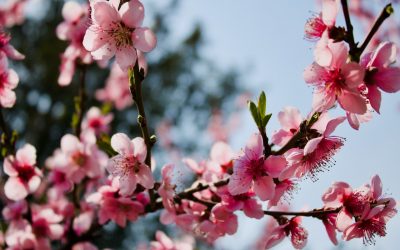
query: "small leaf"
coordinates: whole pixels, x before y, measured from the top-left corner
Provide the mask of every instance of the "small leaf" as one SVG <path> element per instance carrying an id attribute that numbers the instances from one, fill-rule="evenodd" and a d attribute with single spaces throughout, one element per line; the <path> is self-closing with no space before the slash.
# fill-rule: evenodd
<path id="1" fill-rule="evenodd" d="M 265 128 L 267 125 L 272 115 L 271 113 L 269 114 L 267 114 L 267 115 L 263 117 L 262 123 L 262 127 Z"/>
<path id="2" fill-rule="evenodd" d="M 254 120 L 257 126 L 260 127 L 261 123 L 260 121 L 261 121 L 259 112 L 257 107 L 254 102 L 250 101 L 248 103 L 249 109 Z"/>
<path id="3" fill-rule="evenodd" d="M 266 108 L 266 96 L 264 91 L 262 91 L 258 100 L 258 107 L 261 118 L 263 118 L 265 116 Z"/>

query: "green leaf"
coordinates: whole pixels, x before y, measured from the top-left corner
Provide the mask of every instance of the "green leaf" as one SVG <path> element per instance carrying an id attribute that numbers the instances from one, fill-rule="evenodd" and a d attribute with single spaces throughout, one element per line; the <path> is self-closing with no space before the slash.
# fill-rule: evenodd
<path id="1" fill-rule="evenodd" d="M 266 96 L 264 91 L 262 91 L 259 97 L 258 102 L 258 107 L 260 116 L 262 119 L 265 115 L 266 111 Z"/>
<path id="2" fill-rule="evenodd" d="M 250 101 L 248 103 L 249 109 L 254 120 L 257 126 L 260 127 L 261 125 L 261 120 L 259 112 L 257 107 L 254 102 Z"/>
<path id="3" fill-rule="evenodd" d="M 272 116 L 271 112 L 270 114 L 267 114 L 267 115 L 263 117 L 262 122 L 262 126 L 264 129 L 267 125 L 269 121 Z"/>

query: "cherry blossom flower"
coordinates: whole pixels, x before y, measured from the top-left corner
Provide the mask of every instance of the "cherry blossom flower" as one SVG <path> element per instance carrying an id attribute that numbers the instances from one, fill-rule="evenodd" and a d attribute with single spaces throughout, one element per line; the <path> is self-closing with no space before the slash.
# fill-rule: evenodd
<path id="1" fill-rule="evenodd" d="M 128 74 L 120 69 L 116 64 L 113 64 L 110 73 L 109 77 L 107 78 L 105 88 L 96 90 L 96 99 L 103 102 L 109 102 L 113 104 L 117 110 L 121 110 L 132 105 L 133 101 L 129 87 L 129 83 Z"/>
<path id="2" fill-rule="evenodd" d="M 311 40 L 315 40 L 321 38 L 325 32 L 329 34 L 330 29 L 335 26 L 336 18 L 338 11 L 337 0 L 322 0 L 322 11 L 320 14 L 313 17 L 307 20 L 305 27 L 305 35 L 307 39 Z"/>
<path id="3" fill-rule="evenodd" d="M 11 37 L 6 33 L 0 29 L 0 52 L 4 53 L 6 57 L 7 57 L 14 60 L 21 60 L 25 58 L 25 56 L 19 52 L 9 43 L 11 39 Z"/>
<path id="4" fill-rule="evenodd" d="M 344 42 L 335 43 L 331 41 L 328 45 L 333 54 L 333 58 L 331 63 L 329 66 L 323 67 L 314 62 L 312 65 L 308 66 L 304 72 L 304 78 L 306 82 L 315 86 L 316 88 L 314 93 L 313 106 L 313 110 L 322 112 L 327 110 L 333 106 L 337 100 L 343 109 L 352 113 L 359 114 L 364 114 L 367 110 L 366 100 L 361 94 L 358 89 L 364 78 L 364 70 L 359 64 L 352 62 L 347 62 L 348 54 L 348 49 Z"/>
<path id="5" fill-rule="evenodd" d="M 221 204 L 225 206 L 229 211 L 233 212 L 237 210 L 243 210 L 244 214 L 249 217 L 259 219 L 263 217 L 264 215 L 261 204 L 255 199 L 255 195 L 253 192 L 249 192 L 234 196 L 229 193 L 227 187 L 222 187 L 218 189 L 218 196 L 222 199 Z"/>
<path id="6" fill-rule="evenodd" d="M 326 123 L 322 120 L 314 125 L 315 130 L 312 132 L 317 134 L 305 144 L 304 149 L 296 148 L 289 150 L 285 155 L 289 163 L 287 168 L 283 171 L 281 178 L 293 176 L 299 177 L 299 178 L 307 174 L 310 178 L 315 179 L 318 172 L 322 171 L 329 166 L 330 161 L 332 157 L 343 145 L 343 138 L 332 136 L 331 135 L 337 127 L 347 118 L 343 117 L 339 117 L 334 119 L 333 119 Z"/>
<path id="7" fill-rule="evenodd" d="M 40 184 L 41 180 L 42 173 L 36 166 L 36 150 L 31 144 L 27 144 L 18 150 L 15 157 L 11 155 L 7 157 L 4 161 L 4 171 L 9 177 L 7 181 L 4 186 L 5 195 L 9 199 L 16 201 L 24 199 L 27 195 L 35 192 L 38 188 Z"/>
<path id="8" fill-rule="evenodd" d="M 92 56 L 97 60 L 107 60 L 115 55 L 117 64 L 124 70 L 135 64 L 137 57 L 137 51 L 148 52 L 152 50 L 156 45 L 156 38 L 153 32 L 147 28 L 140 27 L 144 17 L 144 6 L 137 0 L 133 0 L 122 4 L 118 11 L 119 1 L 95 1 L 91 3 L 91 15 L 92 25 L 88 28 L 84 37 L 83 44 L 86 49 L 91 52 Z"/>
<path id="9" fill-rule="evenodd" d="M 157 231 L 155 237 L 157 241 L 152 241 L 150 244 L 150 250 L 192 250 L 193 248 L 193 242 L 188 242 L 188 240 L 184 241 L 174 241 L 168 237 L 165 233 L 161 231 Z"/>
<path id="10" fill-rule="evenodd" d="M 0 52 L 0 107 L 10 108 L 13 107 L 16 101 L 16 96 L 14 91 L 12 90 L 17 87 L 19 80 L 19 78 L 17 74 L 14 70 L 10 69 L 8 69 L 8 65 L 7 58 L 3 55 L 5 54 Z"/>
<path id="11" fill-rule="evenodd" d="M 32 223 L 33 231 L 36 236 L 38 240 L 48 241 L 53 240 L 60 239 L 64 233 L 64 227 L 60 224 L 63 219 L 63 216 L 57 214 L 50 208 L 38 206 L 32 206 Z"/>
<path id="12" fill-rule="evenodd" d="M 23 219 L 19 219 L 21 220 L 13 220 L 9 225 L 5 234 L 5 241 L 8 247 L 9 245 L 10 249 L 36 249 L 37 245 L 37 241 L 35 236 L 33 233 L 32 227 L 27 220 Z"/>
<path id="13" fill-rule="evenodd" d="M 28 1 L 26 0 L 7 0 L 2 2 L 0 5 L 0 25 L 3 26 L 7 27 L 11 27 L 18 24 L 22 24 L 24 22 L 25 18 L 25 13 L 24 13 L 26 5 Z"/>
<path id="14" fill-rule="evenodd" d="M 158 190 L 159 195 L 161 196 L 163 205 L 165 209 L 170 211 L 173 212 L 175 211 L 174 203 L 175 189 L 176 185 L 172 184 L 172 178 L 173 170 L 174 166 L 171 164 L 163 166 L 163 167 L 161 171 L 162 175 L 162 181 L 161 185 Z"/>
<path id="15" fill-rule="evenodd" d="M 110 159 L 107 169 L 114 177 L 119 177 L 120 189 L 120 194 L 124 196 L 131 195 L 135 190 L 138 183 L 148 189 L 153 188 L 154 184 L 153 176 L 150 167 L 145 164 L 145 162 L 147 151 L 143 138 L 138 137 L 131 140 L 124 133 L 117 133 L 111 137 L 111 145 L 114 150 L 119 153 L 119 154 Z"/>
<path id="16" fill-rule="evenodd" d="M 81 133 L 80 139 L 70 133 L 62 137 L 61 142 L 61 148 L 55 151 L 54 155 L 48 163 L 53 164 L 59 169 L 65 173 L 68 179 L 75 183 L 78 183 L 82 181 L 84 177 L 94 178 L 98 178 L 102 176 L 108 159 L 107 155 L 97 148 L 95 135 L 90 131 L 86 131 Z"/>
<path id="17" fill-rule="evenodd" d="M 379 44 L 378 48 L 373 52 L 367 54 L 362 58 L 361 63 L 366 69 L 366 74 L 364 80 L 364 82 L 368 89 L 367 93 L 367 97 L 373 109 L 379 113 L 380 109 L 381 99 L 381 94 L 380 90 L 388 93 L 392 93 L 396 92 L 400 90 L 400 67 L 390 67 L 396 60 L 396 47 L 393 43 L 389 42 L 385 42 L 380 44 Z"/>
<path id="18" fill-rule="evenodd" d="M 343 232 L 343 239 L 348 240 L 355 238 L 363 238 L 365 244 L 374 244 L 376 235 L 381 237 L 386 235 L 386 222 L 397 213 L 395 200 L 391 198 L 386 198 L 382 196 L 382 184 L 379 176 L 376 175 L 371 178 L 371 183 L 354 190 L 346 183 L 341 182 L 335 183 L 325 192 L 322 198 L 326 207 L 341 207 L 336 219 L 336 226 L 338 230 Z M 354 222 L 353 218 L 357 218 Z"/>
<path id="19" fill-rule="evenodd" d="M 109 132 L 110 128 L 110 124 L 113 118 L 113 114 L 102 114 L 101 110 L 99 108 L 95 107 L 91 107 L 87 112 L 85 117 L 82 122 L 82 129 L 85 130 L 89 130 L 93 131 L 96 135 L 100 135 L 101 133 L 105 133 Z"/>
<path id="20" fill-rule="evenodd" d="M 11 221 L 12 220 L 17 220 L 22 218 L 22 215 L 27 213 L 28 209 L 28 205 L 26 201 L 25 200 L 21 200 L 9 204 L 4 208 L 2 212 L 4 219 Z"/>
<path id="21" fill-rule="evenodd" d="M 274 196 L 275 188 L 275 184 L 273 178 L 277 177 L 286 166 L 287 162 L 283 156 L 270 156 L 266 159 L 264 159 L 263 150 L 263 144 L 261 135 L 255 133 L 250 139 L 247 144 L 243 154 L 241 157 L 235 160 L 233 174 L 230 179 L 228 186 L 229 190 L 232 195 L 239 195 L 248 192 L 252 187 L 258 197 L 262 200 L 269 200 Z"/>
<path id="22" fill-rule="evenodd" d="M 280 124 L 282 128 L 279 130 L 274 132 L 271 138 L 271 142 L 279 146 L 284 146 L 293 136 L 295 134 L 299 131 L 300 127 L 301 122 L 302 123 L 303 119 L 301 115 L 299 110 L 297 108 L 288 106 L 284 108 L 284 110 L 279 112 L 278 115 L 278 119 Z"/>
<path id="23" fill-rule="evenodd" d="M 100 224 L 103 224 L 110 220 L 114 221 L 116 223 L 121 227 L 125 227 L 127 220 L 131 221 L 135 221 L 140 214 L 144 212 L 144 208 L 142 204 L 129 198 L 119 196 L 118 191 L 117 185 L 110 186 L 106 185 L 99 188 L 98 192 L 91 194 L 86 200 L 91 203 L 98 204 L 99 208 L 98 215 Z"/>

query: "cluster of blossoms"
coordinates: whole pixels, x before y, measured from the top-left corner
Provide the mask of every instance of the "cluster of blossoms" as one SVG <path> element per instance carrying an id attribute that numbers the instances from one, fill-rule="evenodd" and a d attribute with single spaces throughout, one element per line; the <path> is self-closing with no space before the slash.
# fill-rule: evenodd
<path id="1" fill-rule="evenodd" d="M 315 49 L 315 62 L 304 71 L 305 82 L 316 86 L 312 110 L 305 119 L 295 107 L 287 107 L 277 115 L 281 128 L 272 133 L 270 145 L 266 130 L 271 114 L 266 114 L 265 94 L 260 95 L 258 106 L 249 101 L 249 107 L 258 129 L 250 138 L 241 152 L 235 152 L 226 142 L 226 136 L 222 136 L 211 148 L 209 159 L 199 161 L 184 157 L 183 162 L 193 173 L 196 181 L 187 189 L 179 190 L 175 174 L 179 172 L 173 164 L 166 164 L 161 169 L 161 180 L 154 176 L 155 160 L 150 156 L 155 137 L 150 135 L 139 89 L 146 73 L 146 61 L 142 52 L 150 52 L 156 46 L 156 37 L 150 29 L 141 27 L 144 16 L 144 6 L 137 0 L 93 0 L 87 5 L 69 1 L 65 3 L 62 13 L 64 20 L 57 28 L 56 33 L 61 40 L 69 41 L 69 45 L 61 57 L 61 72 L 57 83 L 63 86 L 71 84 L 76 67 L 96 62 L 105 67 L 115 54 L 115 62 L 105 88 L 95 93 L 98 100 L 113 104 L 118 111 L 136 102 L 142 136 L 133 138 L 123 133 L 116 133 L 109 138 L 113 113 L 104 113 L 97 107 L 91 107 L 83 118 L 83 98 L 79 99 L 81 118 L 76 124 L 75 134 L 66 134 L 60 140 L 60 146 L 42 165 L 36 161 L 36 148 L 27 143 L 16 151 L 8 143 L 2 168 L 7 177 L 4 186 L 4 206 L 2 213 L 7 225 L 6 231 L 0 231 L 0 247 L 8 249 L 50 249 L 61 244 L 67 249 L 96 250 L 92 235 L 105 224 L 112 222 L 122 227 L 149 213 L 161 210 L 160 223 L 176 225 L 186 233 L 211 244 L 221 237 L 235 234 L 238 229 L 238 210 L 249 218 L 260 219 L 267 215 L 272 217 L 256 247 L 267 250 L 289 236 L 294 248 L 301 249 L 307 245 L 308 233 L 302 223 L 302 217 L 311 216 L 322 222 L 333 244 L 339 244 L 335 234 L 341 231 L 344 241 L 362 237 L 365 243 L 374 243 L 375 236 L 386 236 L 386 223 L 397 213 L 395 199 L 382 195 L 382 183 L 377 175 L 372 177 L 371 183 L 354 190 L 346 182 L 336 182 L 322 196 L 324 207 L 308 211 L 291 213 L 287 207 L 282 209 L 281 205 L 292 196 L 300 182 L 307 178 L 316 181 L 319 174 L 331 165 L 331 159 L 344 144 L 344 138 L 333 135 L 335 129 L 347 119 L 352 127 L 358 129 L 360 122 L 369 121 L 372 109 L 379 113 L 382 91 L 392 93 L 400 90 L 400 68 L 393 66 L 397 54 L 394 43 L 383 42 L 366 54 L 350 40 L 349 29 L 335 26 L 339 6 L 337 0 L 323 0 L 322 13 L 310 19 L 306 25 L 306 37 L 317 41 Z M 24 59 L 9 43 L 10 37 L 2 31 L 0 38 L 0 108 L 12 108 L 16 99 L 13 90 L 19 81 L 15 71 L 8 69 L 7 59 Z M 137 249 L 194 249 L 194 238 L 190 236 L 174 241 L 159 230 L 152 243 L 138 246 Z M 337 103 L 345 110 L 346 114 L 332 119 L 327 112 Z M 211 131 L 221 130 L 217 121 L 212 121 Z M 5 128 L 1 127 L 4 136 L 8 136 Z"/>

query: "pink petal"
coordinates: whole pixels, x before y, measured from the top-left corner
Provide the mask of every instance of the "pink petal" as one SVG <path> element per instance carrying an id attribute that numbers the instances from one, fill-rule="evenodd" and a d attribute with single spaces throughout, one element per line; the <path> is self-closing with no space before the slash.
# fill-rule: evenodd
<path id="1" fill-rule="evenodd" d="M 153 188 L 154 184 L 154 179 L 150 167 L 146 165 L 141 165 L 140 168 L 139 172 L 137 174 L 138 181 L 141 185 L 147 189 L 149 189 Z"/>
<path id="2" fill-rule="evenodd" d="M 132 140 L 132 143 L 134 147 L 134 154 L 133 154 L 140 162 L 144 162 L 146 158 L 147 153 L 147 149 L 143 138 L 139 137 L 137 137 Z"/>
<path id="3" fill-rule="evenodd" d="M 210 154 L 211 159 L 221 165 L 223 165 L 227 164 L 231 161 L 233 157 L 233 153 L 232 150 L 228 144 L 220 141 L 221 142 L 217 142 L 212 146 Z"/>
<path id="4" fill-rule="evenodd" d="M 284 156 L 277 156 L 271 155 L 265 160 L 264 164 L 266 171 L 267 169 L 268 174 L 274 178 L 277 178 L 286 167 L 288 163 L 287 162 Z"/>
<path id="5" fill-rule="evenodd" d="M 329 223 L 328 221 L 324 220 L 323 219 L 323 223 L 327 232 L 329 238 L 334 245 L 338 245 L 338 241 L 336 237 L 336 230 L 335 226 Z"/>
<path id="6" fill-rule="evenodd" d="M 119 22 L 120 18 L 118 13 L 116 9 L 108 2 L 102 1 L 98 1 L 93 4 L 92 9 L 92 15 L 93 23 L 98 25 L 104 29 L 105 30 L 112 28 L 113 22 Z"/>
<path id="7" fill-rule="evenodd" d="M 120 189 L 119 193 L 123 196 L 128 196 L 132 194 L 136 188 L 137 184 L 137 179 L 133 172 L 134 171 L 129 171 L 129 172 L 124 175 L 125 176 L 120 177 L 119 181 L 120 185 Z"/>
<path id="8" fill-rule="evenodd" d="M 14 167 L 12 163 L 12 159 L 9 155 L 4 161 L 3 166 L 4 172 L 9 176 L 18 176 L 18 173 Z"/>
<path id="9" fill-rule="evenodd" d="M 12 46 L 8 44 L 9 45 L 5 45 L 2 49 L 8 57 L 14 60 L 22 60 L 26 57 L 18 51 Z"/>
<path id="10" fill-rule="evenodd" d="M 246 145 L 245 150 L 245 154 L 251 159 L 258 159 L 263 153 L 263 144 L 261 135 L 257 133 L 258 134 L 253 134 L 249 139 Z"/>
<path id="11" fill-rule="evenodd" d="M 105 45 L 110 39 L 105 33 L 99 31 L 97 26 L 93 25 L 86 30 L 86 32 L 83 41 L 83 45 L 86 50 L 90 51 L 94 51 Z"/>
<path id="12" fill-rule="evenodd" d="M 33 193 L 39 188 L 41 181 L 41 180 L 39 176 L 34 176 L 29 180 L 28 185 L 28 187 L 29 193 Z"/>
<path id="13" fill-rule="evenodd" d="M 229 192 L 233 195 L 237 195 L 248 192 L 251 186 L 252 182 L 252 180 L 250 176 L 240 176 L 236 173 L 234 171 L 234 173 L 231 177 L 228 184 L 228 188 Z"/>
<path id="14" fill-rule="evenodd" d="M 386 67 L 388 66 L 396 60 L 396 45 L 390 42 L 384 42 L 378 45 L 378 47 L 373 54 L 370 62 L 370 66 L 377 67 L 377 68 Z"/>
<path id="15" fill-rule="evenodd" d="M 131 1 L 124 3 L 121 7 L 119 11 L 119 13 L 121 17 L 124 24 L 131 28 L 135 28 L 141 26 L 142 23 L 144 18 L 144 9 L 143 4 L 136 0 L 131 0 Z"/>
<path id="16" fill-rule="evenodd" d="M 351 225 L 354 224 L 353 217 L 344 207 L 343 209 L 341 209 L 337 216 L 336 221 L 336 226 L 339 231 L 343 231 Z"/>
<path id="17" fill-rule="evenodd" d="M 24 199 L 28 194 L 28 190 L 27 188 L 18 177 L 10 177 L 7 181 L 4 186 L 4 191 L 7 198 L 11 200 L 16 201 Z"/>
<path id="18" fill-rule="evenodd" d="M 355 238 L 362 238 L 364 235 L 362 230 L 358 228 L 358 223 L 355 223 L 351 225 L 344 231 L 343 235 L 343 239 L 347 241 L 352 239 Z"/>
<path id="19" fill-rule="evenodd" d="M 328 45 L 330 40 L 328 30 L 325 30 L 322 34 L 321 38 L 320 39 L 316 44 L 315 48 L 314 49 L 314 59 L 317 64 L 323 67 L 327 67 L 331 65 L 333 60 L 333 56 L 334 56 L 331 50 Z"/>
<path id="20" fill-rule="evenodd" d="M 336 19 L 338 11 L 338 7 L 337 2 L 336 0 L 323 0 L 322 3 L 322 19 L 325 24 L 329 27 L 330 27 L 334 26 Z"/>
<path id="21" fill-rule="evenodd" d="M 10 69 L 8 73 L 8 84 L 7 84 L 10 89 L 12 89 L 16 88 L 19 82 L 19 78 L 17 73 L 14 70 Z"/>
<path id="22" fill-rule="evenodd" d="M 68 153 L 72 153 L 78 150 L 79 150 L 81 144 L 78 138 L 73 135 L 69 134 L 65 135 L 64 135 L 61 140 L 61 148 L 63 152 Z"/>
<path id="23" fill-rule="evenodd" d="M 123 133 L 116 133 L 118 134 L 114 134 L 111 138 L 111 145 L 114 150 L 120 154 L 124 156 L 130 156 L 134 154 L 134 146 L 133 144 L 127 135 Z"/>
<path id="24" fill-rule="evenodd" d="M 345 42 L 335 42 L 332 40 L 330 40 L 328 45 L 333 55 L 333 59 L 331 63 L 331 67 L 336 68 L 342 68 L 342 67 L 346 62 L 348 58 L 348 49 Z"/>
<path id="25" fill-rule="evenodd" d="M 69 22 L 73 22 L 76 21 L 84 14 L 83 9 L 79 3 L 74 1 L 69 1 L 65 3 L 62 9 L 62 15 L 65 20 Z"/>
<path id="26" fill-rule="evenodd" d="M 154 49 L 157 43 L 157 39 L 155 35 L 150 29 L 146 28 L 136 28 L 132 35 L 132 38 L 134 45 L 135 48 L 143 52 L 149 52 Z"/>
<path id="27" fill-rule="evenodd" d="M 250 199 L 245 202 L 244 203 L 243 210 L 246 216 L 247 216 L 251 218 L 261 219 L 264 215 L 261 204 L 259 203 L 254 199 Z"/>
<path id="28" fill-rule="evenodd" d="M 32 166 L 36 164 L 36 148 L 29 144 L 26 144 L 26 145 L 17 151 L 16 156 L 17 161 L 25 165 L 27 165 Z"/>
<path id="29" fill-rule="evenodd" d="M 381 93 L 376 86 L 377 85 L 370 85 L 369 84 L 368 89 L 367 97 L 370 103 L 372 108 L 378 113 L 380 113 L 381 97 Z"/>
<path id="30" fill-rule="evenodd" d="M 336 97 L 334 93 L 326 93 L 324 87 L 322 87 L 320 88 L 315 89 L 313 96 L 313 102 L 312 106 L 314 111 L 323 112 L 329 109 L 334 105 L 336 101 Z"/>
<path id="31" fill-rule="evenodd" d="M 313 63 L 306 68 L 303 73 L 303 77 L 306 83 L 313 84 L 317 84 L 321 83 L 323 79 L 322 77 L 326 72 L 325 68 L 322 67 L 316 63 Z"/>
<path id="32" fill-rule="evenodd" d="M 365 72 L 363 68 L 357 63 L 351 62 L 352 63 L 345 64 L 342 68 L 342 73 L 345 78 L 346 84 L 349 88 L 354 89 L 356 89 L 363 81 Z"/>
<path id="33" fill-rule="evenodd" d="M 275 184 L 272 177 L 270 176 L 265 176 L 257 178 L 258 179 L 254 181 L 254 191 L 259 198 L 264 201 L 267 200 L 271 199 L 274 197 L 275 191 Z"/>
<path id="34" fill-rule="evenodd" d="M 357 115 L 349 112 L 346 112 L 346 116 L 349 123 L 349 124 L 353 129 L 358 130 L 360 125 L 360 121 L 358 119 Z"/>
<path id="35" fill-rule="evenodd" d="M 323 138 L 322 135 L 321 137 L 315 138 L 308 141 L 304 148 L 304 154 L 305 156 L 312 153 L 316 149 Z"/>
<path id="36" fill-rule="evenodd" d="M 333 119 L 329 121 L 326 127 L 326 129 L 323 135 L 326 137 L 332 134 L 339 124 L 340 125 L 345 119 L 346 121 L 346 117 L 342 116 L 343 117 L 340 117 Z"/>
<path id="37" fill-rule="evenodd" d="M 294 107 L 285 107 L 283 111 L 279 112 L 278 117 L 280 124 L 283 129 L 288 131 L 291 129 L 298 129 L 302 121 L 302 117 L 300 113 L 299 109 L 298 109 Z"/>
<path id="38" fill-rule="evenodd" d="M 400 68 L 396 67 L 390 67 L 392 68 L 379 69 L 373 76 L 373 80 L 375 81 L 377 86 L 384 91 L 388 93 L 394 93 L 400 90 Z"/>
<path id="39" fill-rule="evenodd" d="M 117 50 L 115 45 L 116 44 L 108 42 L 110 43 L 106 43 L 102 46 L 97 49 L 92 51 L 91 54 L 95 60 L 104 60 L 106 61 L 110 59 L 115 55 Z"/>
<path id="40" fill-rule="evenodd" d="M 340 105 L 343 109 L 352 113 L 359 114 L 363 114 L 367 112 L 367 108 L 366 101 L 358 92 L 346 91 L 342 91 L 342 95 L 338 96 L 338 101 Z"/>
<path id="41" fill-rule="evenodd" d="M 0 107 L 9 108 L 10 108 L 15 105 L 16 100 L 16 96 L 15 92 L 7 88 L 0 90 Z"/>
<path id="42" fill-rule="evenodd" d="M 379 199 L 382 194 L 382 183 L 380 177 L 378 175 L 374 175 L 371 180 L 371 189 L 373 196 L 374 199 Z"/>
<path id="43" fill-rule="evenodd" d="M 131 47 L 127 47 L 120 50 L 117 50 L 116 55 L 116 62 L 120 68 L 124 71 L 136 64 L 137 58 L 137 54 L 135 49 Z"/>

